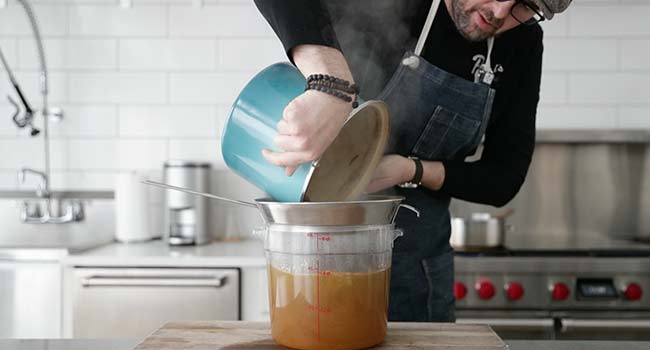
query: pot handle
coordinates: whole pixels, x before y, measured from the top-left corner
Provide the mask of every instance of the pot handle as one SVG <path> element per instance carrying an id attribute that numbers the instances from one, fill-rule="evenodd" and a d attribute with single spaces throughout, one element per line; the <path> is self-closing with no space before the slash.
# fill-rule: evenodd
<path id="1" fill-rule="evenodd" d="M 402 207 L 407 209 L 415 213 L 418 218 L 420 217 L 420 212 L 414 207 L 410 205 L 406 204 L 401 204 L 399 205 L 400 209 Z"/>

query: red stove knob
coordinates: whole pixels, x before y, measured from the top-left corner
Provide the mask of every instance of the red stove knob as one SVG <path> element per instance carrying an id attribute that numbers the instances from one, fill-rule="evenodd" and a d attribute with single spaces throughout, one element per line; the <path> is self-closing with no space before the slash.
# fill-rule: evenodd
<path id="1" fill-rule="evenodd" d="M 486 300 L 491 299 L 495 294 L 495 288 L 493 284 L 490 280 L 486 279 L 479 279 L 475 284 L 475 288 L 478 294 L 479 298 Z"/>
<path id="2" fill-rule="evenodd" d="M 519 283 L 515 282 L 509 282 L 505 287 L 506 295 L 508 299 L 509 300 L 514 301 L 518 300 L 522 298 L 524 294 L 524 290 L 523 286 Z"/>
<path id="3" fill-rule="evenodd" d="M 631 283 L 626 286 L 624 291 L 624 295 L 627 300 L 634 301 L 640 300 L 642 296 L 643 292 L 641 286 L 636 283 Z"/>
<path id="4" fill-rule="evenodd" d="M 568 286 L 564 283 L 556 283 L 553 287 L 551 293 L 553 300 L 559 301 L 563 301 L 567 299 L 568 298 L 570 294 L 570 290 Z"/>
<path id="5" fill-rule="evenodd" d="M 467 289 L 465 285 L 463 283 L 459 282 L 455 282 L 454 285 L 454 296 L 456 300 L 460 300 L 464 298 L 465 297 L 467 293 Z"/>

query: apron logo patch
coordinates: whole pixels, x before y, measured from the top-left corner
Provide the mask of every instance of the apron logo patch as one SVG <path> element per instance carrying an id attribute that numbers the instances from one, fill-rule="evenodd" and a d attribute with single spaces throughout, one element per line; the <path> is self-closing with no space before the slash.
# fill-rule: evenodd
<path id="1" fill-rule="evenodd" d="M 475 54 L 472 59 L 474 63 L 471 73 L 474 77 L 474 81 L 477 82 L 482 81 L 482 75 L 485 74 L 485 70 L 481 69 L 482 65 L 485 63 L 486 57 L 481 54 Z M 498 81 L 498 76 L 499 78 L 500 73 L 503 73 L 504 69 L 501 64 L 497 64 L 493 67 L 494 75 L 494 82 Z"/>

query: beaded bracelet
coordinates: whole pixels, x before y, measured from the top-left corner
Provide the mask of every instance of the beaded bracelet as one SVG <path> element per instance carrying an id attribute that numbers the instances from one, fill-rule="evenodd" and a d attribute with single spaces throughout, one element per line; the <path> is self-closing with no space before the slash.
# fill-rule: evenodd
<path id="1" fill-rule="evenodd" d="M 323 92 L 338 98 L 346 102 L 352 102 L 352 107 L 354 108 L 358 107 L 358 98 L 359 88 L 354 84 L 350 84 L 349 81 L 325 74 L 314 74 L 307 77 L 306 82 L 305 91 L 310 90 L 315 90 Z"/>
<path id="2" fill-rule="evenodd" d="M 319 83 L 335 86 L 339 89 L 347 92 L 351 94 L 358 94 L 359 90 L 355 83 L 350 85 L 350 82 L 346 80 L 332 76 L 324 74 L 313 74 L 307 77 L 307 83 L 316 82 L 321 82 Z"/>

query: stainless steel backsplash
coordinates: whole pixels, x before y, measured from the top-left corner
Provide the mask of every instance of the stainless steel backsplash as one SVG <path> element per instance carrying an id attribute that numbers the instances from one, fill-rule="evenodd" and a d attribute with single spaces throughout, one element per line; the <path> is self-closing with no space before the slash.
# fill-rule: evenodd
<path id="1" fill-rule="evenodd" d="M 650 131 L 567 131 L 558 130 L 539 132 L 537 145 L 527 179 L 519 193 L 507 206 L 516 210 L 509 220 L 516 227 L 512 234 L 579 235 L 602 234 L 615 237 L 637 237 L 650 238 Z M 478 211 L 498 213 L 504 209 L 454 200 L 451 206 L 452 216 L 466 216 Z"/>

